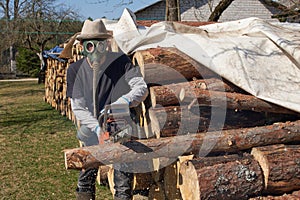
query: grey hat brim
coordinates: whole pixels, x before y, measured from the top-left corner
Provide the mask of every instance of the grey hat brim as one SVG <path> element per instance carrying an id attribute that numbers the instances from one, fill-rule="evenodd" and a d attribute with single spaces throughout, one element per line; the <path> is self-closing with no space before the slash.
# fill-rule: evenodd
<path id="1" fill-rule="evenodd" d="M 107 39 L 112 37 L 112 36 L 111 34 L 107 34 L 103 33 L 105 34 L 81 34 L 76 37 L 77 40 L 94 39 Z"/>

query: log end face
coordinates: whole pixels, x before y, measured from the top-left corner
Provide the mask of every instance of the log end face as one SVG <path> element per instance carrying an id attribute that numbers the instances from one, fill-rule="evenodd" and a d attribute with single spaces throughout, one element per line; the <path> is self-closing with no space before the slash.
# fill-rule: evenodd
<path id="1" fill-rule="evenodd" d="M 78 156 L 74 156 L 74 154 L 73 150 L 66 150 L 64 151 L 65 163 L 65 167 L 67 170 L 72 169 L 82 169 L 83 167 L 82 163 L 78 158 Z"/>
<path id="2" fill-rule="evenodd" d="M 179 186 L 182 197 L 183 200 L 189 200 L 191 199 L 196 200 L 200 200 L 200 190 L 199 186 L 197 173 L 191 161 L 185 161 L 180 164 L 179 177 Z"/>
<path id="3" fill-rule="evenodd" d="M 258 162 L 261 168 L 264 175 L 264 187 L 266 190 L 268 183 L 269 175 L 270 171 L 268 161 L 264 155 L 263 152 L 262 152 L 257 148 L 253 148 L 251 151 L 251 155 L 253 155 L 254 159 Z"/>

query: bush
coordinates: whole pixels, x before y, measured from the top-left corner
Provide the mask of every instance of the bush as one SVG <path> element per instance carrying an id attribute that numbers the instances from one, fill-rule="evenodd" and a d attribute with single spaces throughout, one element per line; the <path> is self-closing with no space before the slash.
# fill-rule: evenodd
<path id="1" fill-rule="evenodd" d="M 40 69 L 40 61 L 37 55 L 33 52 L 27 49 L 23 48 L 18 48 L 18 51 L 16 59 L 17 63 L 17 70 L 30 76 L 31 77 L 38 77 L 38 76 Z"/>

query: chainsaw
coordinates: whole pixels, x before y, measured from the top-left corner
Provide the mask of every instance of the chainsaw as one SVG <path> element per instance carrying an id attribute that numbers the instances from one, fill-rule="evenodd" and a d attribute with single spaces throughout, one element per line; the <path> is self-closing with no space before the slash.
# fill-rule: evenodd
<path id="1" fill-rule="evenodd" d="M 132 114 L 128 105 L 122 104 L 115 104 L 111 105 L 106 105 L 103 111 L 100 115 L 98 119 L 98 121 L 102 131 L 102 135 L 100 133 L 99 144 L 105 144 L 113 142 L 114 143 L 118 142 L 123 143 L 127 142 L 132 139 L 132 135 L 134 135 L 135 125 L 134 121 L 132 118 Z"/>

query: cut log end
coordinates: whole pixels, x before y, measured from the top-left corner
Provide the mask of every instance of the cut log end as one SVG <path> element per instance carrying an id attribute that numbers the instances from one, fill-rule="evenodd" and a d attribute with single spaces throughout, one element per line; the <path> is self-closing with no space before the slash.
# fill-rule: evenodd
<path id="1" fill-rule="evenodd" d="M 259 149 L 255 148 L 253 148 L 251 152 L 251 153 L 258 162 L 260 165 L 262 169 L 264 176 L 264 186 L 266 190 L 268 183 L 269 171 L 269 167 L 268 160 L 266 158 Z"/>
<path id="2" fill-rule="evenodd" d="M 76 156 L 72 156 L 72 153 L 68 151 L 70 150 L 64 150 L 65 163 L 65 167 L 67 170 L 72 169 L 81 169 L 83 167 L 82 162 L 78 161 L 77 157 Z"/>
<path id="3" fill-rule="evenodd" d="M 187 200 L 191 199 L 196 200 L 200 200 L 200 190 L 198 182 L 198 176 L 195 168 L 193 164 L 189 161 L 185 161 L 180 165 L 180 169 L 179 186 L 182 197 L 183 200 Z"/>
<path id="4" fill-rule="evenodd" d="M 300 145 L 294 145 L 276 144 L 274 145 L 256 147 L 251 151 L 254 157 L 260 164 L 261 168 L 265 175 L 265 183 L 264 194 L 276 194 L 280 195 L 300 189 L 300 181 L 299 162 L 298 158 L 300 157 Z"/>

